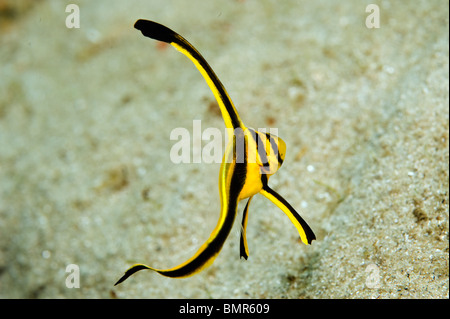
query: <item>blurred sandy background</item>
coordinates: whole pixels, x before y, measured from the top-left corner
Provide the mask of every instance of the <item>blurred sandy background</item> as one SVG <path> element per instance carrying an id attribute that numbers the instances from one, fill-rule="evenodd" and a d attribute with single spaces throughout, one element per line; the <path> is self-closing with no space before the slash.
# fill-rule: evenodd
<path id="1" fill-rule="evenodd" d="M 156 1 L 0 1 L 0 298 L 449 298 L 449 195 L 449 22 L 448 1 Z M 139 18 L 154 20 L 173 28 L 197 47 L 222 80 L 246 125 L 254 128 L 275 127 L 287 145 L 287 155 L 282 168 L 268 183 L 298 209 L 318 236 L 310 247 L 299 243 L 297 231 L 284 214 L 263 196 L 255 197 L 250 208 L 247 232 L 250 255 L 249 261 L 239 260 L 239 224 L 245 203 L 241 203 L 233 231 L 213 265 L 194 277 L 174 281 L 151 272 L 140 272 L 116 288 L 112 286 L 130 265 L 140 261 L 162 269 L 175 266 L 193 255 L 214 228 L 219 215 L 218 176 L 219 164 L 173 164 L 168 156 L 171 148 L 170 131 L 181 126 L 192 132 L 192 120 L 202 120 L 202 127 L 225 128 L 211 92 L 191 62 L 177 51 L 142 36 L 132 25 Z M 80 29 L 67 29 L 65 6 L 70 3 L 80 5 Z M 380 29 L 368 29 L 365 25 L 367 4 L 380 5 Z M 80 288 L 66 288 L 66 265 L 77 264 L 80 270 Z"/>

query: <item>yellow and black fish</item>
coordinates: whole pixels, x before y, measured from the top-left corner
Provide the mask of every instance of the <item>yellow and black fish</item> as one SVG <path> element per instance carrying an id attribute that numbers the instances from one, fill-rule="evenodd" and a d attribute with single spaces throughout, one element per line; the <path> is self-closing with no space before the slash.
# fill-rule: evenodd
<path id="1" fill-rule="evenodd" d="M 142 32 L 144 36 L 170 44 L 190 59 L 201 73 L 212 91 L 219 105 L 228 133 L 228 142 L 220 169 L 219 180 L 219 188 L 221 203 L 221 211 L 219 221 L 209 238 L 189 260 L 175 267 L 168 269 L 158 269 L 142 264 L 136 264 L 127 270 L 115 285 L 119 284 L 138 271 L 145 269 L 153 270 L 164 276 L 177 278 L 190 276 L 200 271 L 211 264 L 220 251 L 232 228 L 237 212 L 238 201 L 249 198 L 244 210 L 240 241 L 240 251 L 241 257 L 248 258 L 248 251 L 245 233 L 247 221 L 249 205 L 253 196 L 259 192 L 269 199 L 285 213 L 298 230 L 302 242 L 309 244 L 316 238 L 312 230 L 289 203 L 280 195 L 268 186 L 268 180 L 282 164 L 284 159 L 286 146 L 282 139 L 269 133 L 259 132 L 245 126 L 241 120 L 231 100 L 219 79 L 201 54 L 183 37 L 169 28 L 155 22 L 141 19 L 136 22 L 134 27 Z"/>

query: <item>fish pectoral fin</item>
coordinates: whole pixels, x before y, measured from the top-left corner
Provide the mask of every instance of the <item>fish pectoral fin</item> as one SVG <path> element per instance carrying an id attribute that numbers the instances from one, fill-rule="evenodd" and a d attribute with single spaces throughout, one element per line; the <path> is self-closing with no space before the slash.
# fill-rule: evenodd
<path id="1" fill-rule="evenodd" d="M 147 266 L 143 264 L 135 264 L 126 271 L 125 274 L 113 285 L 115 286 L 121 283 L 127 279 L 129 277 L 138 271 L 145 269 L 149 269 L 153 270 L 152 268 Z"/>
<path id="2" fill-rule="evenodd" d="M 265 185 L 264 186 L 260 193 L 270 200 L 277 206 L 286 214 L 297 229 L 299 233 L 301 239 L 303 243 L 307 244 L 311 244 L 312 240 L 315 240 L 316 238 L 314 233 L 310 227 L 288 202 L 280 195 L 273 190 L 269 186 Z"/>
<path id="3" fill-rule="evenodd" d="M 241 225 L 240 244 L 240 257 L 245 259 L 246 260 L 247 260 L 249 255 L 248 251 L 248 247 L 246 237 L 246 229 L 248 217 L 248 211 L 250 203 L 253 197 L 252 195 L 247 202 L 247 203 L 243 212 L 243 217 Z"/>

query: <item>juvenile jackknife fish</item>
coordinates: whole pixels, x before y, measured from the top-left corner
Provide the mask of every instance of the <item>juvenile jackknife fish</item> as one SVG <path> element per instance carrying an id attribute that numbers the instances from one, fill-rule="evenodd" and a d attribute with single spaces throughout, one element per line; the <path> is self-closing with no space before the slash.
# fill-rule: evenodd
<path id="1" fill-rule="evenodd" d="M 209 238 L 189 260 L 175 267 L 168 269 L 158 269 L 142 264 L 135 264 L 117 281 L 115 285 L 119 284 L 138 271 L 145 269 L 153 270 L 164 276 L 176 278 L 187 277 L 199 272 L 211 264 L 219 253 L 229 234 L 236 216 L 238 202 L 243 199 L 249 198 L 244 210 L 242 224 L 240 242 L 240 253 L 243 258 L 248 259 L 248 248 L 245 234 L 249 207 L 252 198 L 255 194 L 260 193 L 269 199 L 287 215 L 298 231 L 302 242 L 308 245 L 316 238 L 310 227 L 287 201 L 268 186 L 268 180 L 283 163 L 286 147 L 282 139 L 272 134 L 259 132 L 245 126 L 241 120 L 230 98 L 222 84 L 210 66 L 198 51 L 183 37 L 169 28 L 155 22 L 141 19 L 135 22 L 134 27 L 142 32 L 144 36 L 170 44 L 190 59 L 201 73 L 214 95 L 219 105 L 226 127 L 233 130 L 234 134 L 228 134 L 228 142 L 220 169 L 219 180 L 219 188 L 221 203 L 221 211 L 219 220 Z"/>

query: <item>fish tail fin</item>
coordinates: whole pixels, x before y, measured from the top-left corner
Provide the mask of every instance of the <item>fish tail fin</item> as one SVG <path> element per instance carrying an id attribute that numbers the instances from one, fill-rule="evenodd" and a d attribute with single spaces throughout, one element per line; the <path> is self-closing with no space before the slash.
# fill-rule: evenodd
<path id="1" fill-rule="evenodd" d="M 138 271 L 145 269 L 147 269 L 154 270 L 154 269 L 150 267 L 143 264 L 135 264 L 126 271 L 125 274 L 113 285 L 115 286 L 123 282 L 124 281 L 129 277 Z"/>

